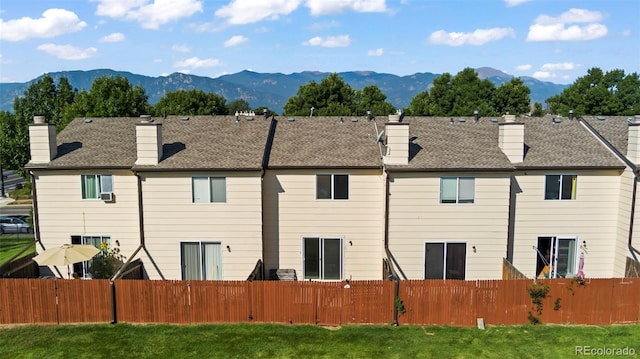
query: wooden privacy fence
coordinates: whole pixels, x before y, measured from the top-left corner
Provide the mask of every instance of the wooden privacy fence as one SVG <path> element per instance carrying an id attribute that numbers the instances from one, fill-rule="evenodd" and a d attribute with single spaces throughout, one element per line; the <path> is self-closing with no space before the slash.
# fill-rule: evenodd
<path id="1" fill-rule="evenodd" d="M 266 322 L 296 324 L 338 325 L 345 324 L 391 324 L 394 319 L 394 307 L 400 311 L 399 324 L 475 326 L 478 318 L 483 318 L 487 325 L 529 324 L 530 312 L 544 323 L 604 325 L 618 323 L 640 323 L 640 279 L 636 278 L 587 280 L 585 285 L 566 279 L 540 280 L 550 288 L 538 314 L 528 292 L 533 280 L 455 281 L 430 280 L 400 281 L 399 298 L 395 297 L 394 281 L 317 282 L 245 281 L 193 281 L 93 280 L 0 279 L 0 324 L 25 323 L 69 323 L 92 322 L 166 323 L 188 324 L 198 323 Z"/>

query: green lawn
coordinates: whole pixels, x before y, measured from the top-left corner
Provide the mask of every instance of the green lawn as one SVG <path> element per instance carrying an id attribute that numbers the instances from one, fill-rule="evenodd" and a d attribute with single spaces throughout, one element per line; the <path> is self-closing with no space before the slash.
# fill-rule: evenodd
<path id="1" fill-rule="evenodd" d="M 26 246 L 34 240 L 34 234 L 6 234 L 1 236 L 0 237 L 0 263 L 3 263 L 14 255 L 22 250 Z M 33 245 L 31 249 L 22 254 L 21 257 L 31 253 L 35 252 L 35 245 Z"/>
<path id="2" fill-rule="evenodd" d="M 205 325 L 182 326 L 174 325 L 155 325 L 102 324 L 92 325 L 26 326 L 0 327 L 0 358 L 70 358 L 75 357 L 98 358 L 352 358 L 552 358 L 574 357 L 577 346 L 588 346 L 592 348 L 627 349 L 640 356 L 640 325 L 596 327 L 578 326 L 520 326 L 488 327 L 485 331 L 474 328 L 403 326 L 348 326 L 330 329 L 314 326 L 297 326 L 258 324 Z"/>

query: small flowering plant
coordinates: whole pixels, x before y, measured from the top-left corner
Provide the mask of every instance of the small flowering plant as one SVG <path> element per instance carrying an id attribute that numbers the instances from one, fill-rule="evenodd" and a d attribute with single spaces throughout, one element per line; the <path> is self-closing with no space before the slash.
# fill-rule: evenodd
<path id="1" fill-rule="evenodd" d="M 102 242 L 99 247 L 100 252 L 93 258 L 92 269 L 93 278 L 100 279 L 107 279 L 112 277 L 123 263 L 126 257 L 121 254 L 119 246 L 112 247 L 106 242 Z"/>

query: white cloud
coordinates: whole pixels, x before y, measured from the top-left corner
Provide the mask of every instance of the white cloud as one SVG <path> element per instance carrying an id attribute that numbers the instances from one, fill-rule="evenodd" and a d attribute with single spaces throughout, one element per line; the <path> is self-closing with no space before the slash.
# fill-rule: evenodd
<path id="1" fill-rule="evenodd" d="M 213 58 L 205 59 L 201 59 L 197 57 L 193 57 L 191 58 L 175 62 L 173 67 L 180 68 L 188 68 L 192 69 L 199 68 L 207 68 L 219 66 L 222 64 L 218 59 L 211 59 Z M 184 70 L 180 70 L 181 72 Z"/>
<path id="2" fill-rule="evenodd" d="M 546 80 L 551 79 L 556 77 L 557 76 L 553 73 L 546 71 L 538 71 L 534 73 L 531 76 L 539 80 Z"/>
<path id="3" fill-rule="evenodd" d="M 532 65 L 530 64 L 522 64 L 524 65 L 519 65 L 514 68 L 518 71 L 527 71 L 531 69 L 532 67 Z"/>
<path id="4" fill-rule="evenodd" d="M 191 49 L 189 46 L 185 45 L 180 45 L 176 44 L 172 46 L 172 50 L 176 52 L 187 53 L 191 51 Z"/>
<path id="5" fill-rule="evenodd" d="M 602 13 L 597 11 L 592 11 L 573 8 L 557 17 L 551 17 L 546 15 L 542 15 L 535 19 L 534 24 L 529 27 L 529 32 L 526 41 L 581 41 L 597 39 L 607 35 L 608 31 L 606 26 L 597 22 L 603 19 Z M 573 24 L 580 24 L 585 23 L 587 25 L 570 25 Z"/>
<path id="6" fill-rule="evenodd" d="M 505 0 L 505 3 L 507 7 L 512 7 L 517 6 L 524 3 L 531 1 L 532 0 Z"/>
<path id="7" fill-rule="evenodd" d="M 369 50 L 367 54 L 369 55 L 367 56 L 381 56 L 385 53 L 384 52 L 383 48 L 379 48 L 374 50 Z"/>
<path id="8" fill-rule="evenodd" d="M 151 3 L 150 0 L 91 0 L 99 2 L 96 13 L 96 15 L 109 17 L 117 19 L 138 21 L 143 28 L 154 29 L 158 29 L 159 26 L 178 19 L 189 17 L 198 12 L 202 12 L 203 5 L 202 1 L 196 0 L 155 0 Z"/>
<path id="9" fill-rule="evenodd" d="M 339 36 L 317 37 L 313 37 L 307 41 L 303 42 L 303 45 L 310 46 L 333 47 L 346 47 L 350 45 L 351 41 L 349 35 L 337 35 Z"/>
<path id="10" fill-rule="evenodd" d="M 631 31 L 630 29 L 626 29 L 628 30 L 624 30 L 622 33 L 622 36 L 625 37 L 627 37 L 631 35 Z"/>
<path id="11" fill-rule="evenodd" d="M 276 0 L 266 1 L 244 0 L 233 0 L 231 3 L 215 11 L 215 16 L 221 18 L 227 18 L 227 22 L 234 25 L 254 23 L 267 19 L 276 19 L 281 15 L 287 15 L 297 9 L 300 4 L 300 0 Z"/>
<path id="12" fill-rule="evenodd" d="M 99 42 L 104 42 L 111 43 L 120 42 L 125 40 L 125 35 L 121 33 L 113 33 L 99 39 Z"/>
<path id="13" fill-rule="evenodd" d="M 338 14 L 346 11 L 365 12 L 385 12 L 387 9 L 385 0 L 307 0 L 305 6 L 309 8 L 313 16 L 317 16 L 331 14 Z"/>
<path id="14" fill-rule="evenodd" d="M 47 10 L 43 13 L 41 18 L 35 19 L 27 17 L 23 17 L 19 19 L 4 21 L 0 18 L 0 40 L 15 41 L 19 41 L 31 38 L 52 38 L 63 34 L 80 31 L 87 26 L 86 22 L 80 20 L 74 12 L 62 9 L 53 8 Z"/>
<path id="15" fill-rule="evenodd" d="M 91 58 L 96 56 L 98 52 L 96 48 L 91 47 L 84 49 L 70 45 L 58 45 L 50 43 L 38 45 L 37 49 L 42 51 L 52 56 L 65 60 L 81 60 Z"/>
<path id="16" fill-rule="evenodd" d="M 576 68 L 576 64 L 567 62 L 563 62 L 565 63 L 553 63 L 543 64 L 541 68 L 542 71 L 548 71 L 567 70 L 572 70 Z"/>
<path id="17" fill-rule="evenodd" d="M 237 46 L 248 41 L 248 38 L 244 36 L 240 35 L 234 35 L 226 41 L 224 43 L 224 47 L 232 47 Z"/>
<path id="18" fill-rule="evenodd" d="M 318 31 L 325 30 L 327 29 L 340 27 L 340 23 L 334 20 L 330 20 L 332 21 L 314 23 L 307 27 L 308 30 L 313 31 Z"/>
<path id="19" fill-rule="evenodd" d="M 496 41 L 508 36 L 515 37 L 515 31 L 511 28 L 493 28 L 491 29 L 478 29 L 471 33 L 452 32 L 448 33 L 443 30 L 436 31 L 429 36 L 429 41 L 434 44 L 453 46 L 459 46 L 467 44 L 476 46 L 485 44 L 489 42 Z"/>

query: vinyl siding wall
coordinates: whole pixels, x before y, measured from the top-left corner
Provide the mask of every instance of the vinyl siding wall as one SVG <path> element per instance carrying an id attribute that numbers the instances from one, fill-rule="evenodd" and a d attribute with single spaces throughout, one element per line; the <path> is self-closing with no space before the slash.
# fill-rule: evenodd
<path id="1" fill-rule="evenodd" d="M 71 235 L 97 236 L 101 235 L 110 236 L 113 246 L 116 240 L 120 243 L 120 252 L 128 258 L 138 246 L 139 240 L 137 182 L 136 178 L 131 171 L 35 171 L 38 204 L 40 233 L 43 245 L 49 248 L 71 242 Z M 112 203 L 108 203 L 98 199 L 82 199 L 81 174 L 111 174 L 113 182 L 113 192 L 116 200 Z M 36 248 L 41 251 L 40 246 Z"/>
<path id="2" fill-rule="evenodd" d="M 180 242 L 221 242 L 222 256 L 222 280 L 245 280 L 249 275 L 262 255 L 261 181 L 260 171 L 227 173 L 216 172 L 198 173 L 143 173 L 143 199 L 146 246 L 165 279 L 182 279 Z M 192 180 L 194 176 L 200 177 L 211 176 L 219 176 L 226 177 L 226 203 L 192 203 Z M 145 265 L 151 279 L 160 279 L 159 275 L 153 268 L 149 260 L 145 260 Z"/>
<path id="3" fill-rule="evenodd" d="M 507 235 L 509 206 L 509 174 L 441 173 L 391 173 L 390 189 L 389 248 L 408 279 L 425 279 L 425 242 L 466 242 L 466 272 L 465 279 L 500 279 L 502 274 L 502 258 L 506 256 Z M 473 204 L 440 204 L 440 180 L 442 176 L 465 176 L 475 177 L 475 200 Z M 475 245 L 476 253 L 472 252 Z"/>
<path id="4" fill-rule="evenodd" d="M 513 264 L 527 277 L 532 278 L 536 276 L 536 250 L 538 237 L 549 236 L 577 237 L 577 259 L 581 252 L 585 253 L 585 264 L 584 271 L 587 277 L 597 278 L 610 277 L 621 274 L 616 268 L 622 264 L 613 264 L 623 259 L 616 254 L 622 236 L 619 227 L 622 205 L 619 199 L 621 188 L 620 171 L 529 171 L 516 173 L 516 180 L 519 190 L 516 196 L 516 202 L 514 238 L 514 257 Z M 577 174 L 576 200 L 544 200 L 545 174 Z M 584 240 L 587 244 L 586 249 L 580 248 Z"/>
<path id="5" fill-rule="evenodd" d="M 264 181 L 265 200 L 264 204 L 265 234 L 264 250 L 267 272 L 271 269 L 295 269 L 299 280 L 304 279 L 303 268 L 302 237 L 325 237 L 342 238 L 343 262 L 343 279 L 366 280 L 382 278 L 383 241 L 384 237 L 384 183 L 381 170 L 271 170 L 266 173 Z M 349 174 L 349 200 L 316 200 L 316 173 L 329 174 Z"/>

